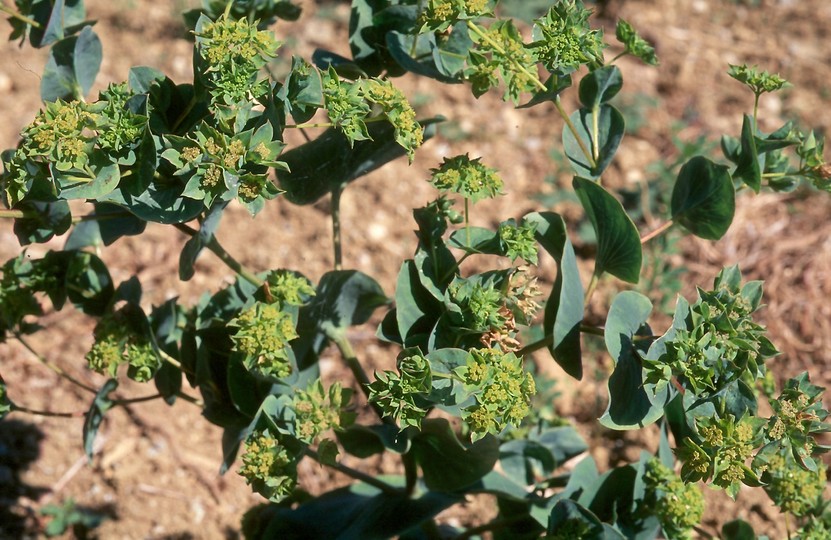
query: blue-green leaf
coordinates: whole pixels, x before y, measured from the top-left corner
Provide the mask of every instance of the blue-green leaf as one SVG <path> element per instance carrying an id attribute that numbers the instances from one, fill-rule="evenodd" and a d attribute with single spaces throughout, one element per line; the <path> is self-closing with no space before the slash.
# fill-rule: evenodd
<path id="1" fill-rule="evenodd" d="M 568 127 L 563 128 L 563 145 L 565 153 L 574 170 L 576 175 L 594 179 L 598 179 L 611 162 L 619 146 L 625 132 L 625 123 L 623 115 L 611 105 L 604 104 L 595 109 L 581 108 L 570 116 L 571 123 L 576 128 L 576 134 Z M 584 149 L 593 156 L 593 160 L 589 160 Z M 583 148 L 578 142 L 578 138 L 583 142 Z"/>
<path id="2" fill-rule="evenodd" d="M 592 71 L 581 80 L 579 87 L 579 98 L 584 107 L 591 109 L 609 101 L 621 90 L 623 83 L 622 75 L 618 67 L 614 65 L 608 65 Z"/>
<path id="3" fill-rule="evenodd" d="M 605 271 L 629 283 L 638 283 L 642 262 L 642 250 L 638 230 L 618 200 L 597 183 L 576 176 L 573 181 L 574 188 L 595 230 L 598 246 L 594 273 L 598 277 Z"/>
<path id="4" fill-rule="evenodd" d="M 673 220 L 681 224 L 695 235 L 705 239 L 718 240 L 725 234 L 732 222 L 735 211 L 735 190 L 726 166 L 716 164 L 705 157 L 697 156 L 687 162 L 681 169 L 674 187 L 671 202 Z"/>
<path id="5" fill-rule="evenodd" d="M 740 179 L 758 194 L 761 188 L 762 174 L 761 158 L 757 150 L 757 147 L 754 127 L 755 123 L 752 116 L 745 114 L 744 116 L 741 137 L 741 149 L 738 156 L 738 160 L 736 169 L 733 174 L 733 178 Z"/>
<path id="6" fill-rule="evenodd" d="M 433 491 L 450 492 L 465 488 L 477 482 L 492 470 L 499 456 L 499 440 L 492 436 L 487 436 L 467 447 L 460 442 L 449 423 L 445 418 L 423 420 L 421 433 L 412 439 L 412 450 L 417 461 L 422 469 L 425 485 Z"/>
<path id="7" fill-rule="evenodd" d="M 582 362 L 580 338 L 580 325 L 583 319 L 583 310 L 584 294 L 574 251 L 566 232 L 565 223 L 560 215 L 550 212 L 539 213 L 535 212 L 525 216 L 524 220 L 535 224 L 535 236 L 544 249 L 558 262 L 558 273 L 549 298 L 546 304 L 543 325 L 546 336 L 552 336 L 549 350 L 557 363 L 570 375 L 577 379 L 582 379 Z"/>
<path id="8" fill-rule="evenodd" d="M 625 291 L 618 294 L 613 301 L 607 317 L 604 337 L 607 348 L 615 364 L 614 370 L 608 381 L 609 401 L 606 411 L 599 421 L 603 425 L 611 429 L 624 430 L 641 428 L 657 420 L 662 415 L 668 391 L 665 386 L 657 395 L 653 395 L 652 388 L 644 385 L 642 368 L 638 350 L 645 347 L 637 347 L 634 338 L 645 325 L 652 309 L 652 304 L 648 298 L 634 291 Z"/>
<path id="9" fill-rule="evenodd" d="M 113 406 L 113 402 L 108 395 L 118 387 L 118 381 L 114 379 L 108 379 L 96 394 L 90 408 L 85 416 L 83 431 L 83 439 L 85 452 L 89 461 L 92 461 L 94 450 L 94 442 L 105 413 Z"/>

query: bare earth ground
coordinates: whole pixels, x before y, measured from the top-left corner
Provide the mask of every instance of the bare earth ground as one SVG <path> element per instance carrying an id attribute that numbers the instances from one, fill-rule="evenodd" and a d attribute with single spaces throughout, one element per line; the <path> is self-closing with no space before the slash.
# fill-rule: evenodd
<path id="1" fill-rule="evenodd" d="M 81 418 L 59 419 L 13 414 L 0 425 L 0 537 L 38 537 L 45 520 L 37 515 L 41 506 L 73 497 L 78 504 L 112 515 L 97 531 L 101 538 L 237 538 L 242 512 L 260 501 L 235 473 L 219 476 L 220 430 L 201 419 L 198 408 L 180 401 L 172 408 L 155 401 L 110 412 L 101 430 L 96 458 L 87 466 L 81 445 Z M 600 24 L 613 34 L 613 15 L 624 17 L 656 44 L 661 64 L 656 70 L 625 59 L 620 62 L 634 111 L 645 115 L 645 124 L 625 139 L 609 179 L 624 188 L 648 178 L 654 161 L 674 158 L 673 135 L 690 142 L 702 134 L 715 141 L 721 133 L 739 134 L 742 114 L 751 110 L 752 97 L 726 75 L 727 63 L 756 63 L 789 79 L 795 87 L 761 102 L 761 128 L 769 131 L 791 118 L 827 134 L 831 125 L 831 4 L 824 0 L 762 0 L 759 7 L 736 0 L 622 0 L 610 2 Z M 541 208 L 530 196 L 552 192 L 569 177 L 549 152 L 559 147 L 561 125 L 551 107 L 517 111 L 490 95 L 475 102 L 464 87 L 443 87 L 425 79 L 406 77 L 400 83 L 424 115 L 443 113 L 449 120 L 441 136 L 425 145 L 411 167 L 399 160 L 352 185 L 343 196 L 345 265 L 371 274 L 391 293 L 399 265 L 415 248 L 411 210 L 435 197 L 426 179 L 443 156 L 467 152 L 498 168 L 506 179 L 508 196 L 477 206 L 473 221 L 485 225 Z M 692 299 L 695 283 L 707 288 L 722 265 L 739 263 L 747 279 L 765 279 L 767 307 L 760 314 L 782 354 L 769 364 L 780 380 L 808 368 L 817 384 L 831 385 L 831 222 L 831 198 L 826 194 L 741 196 L 733 228 L 719 243 L 683 239 L 672 259 L 685 269 L 683 294 Z M 88 10 L 104 43 L 105 59 L 95 90 L 126 78 L 130 66 L 141 64 L 160 68 L 178 82 L 189 80 L 191 46 L 180 38 L 179 11 L 187 1 L 87 0 Z M 327 201 L 299 209 L 278 198 L 254 221 L 240 207 L 227 211 L 219 238 L 244 264 L 257 271 L 278 268 L 298 269 L 314 281 L 332 266 Z M 215 291 L 231 280 L 231 273 L 207 255 L 199 261 L 196 278 L 184 285 L 177 280 L 176 263 L 185 238 L 160 226 L 150 226 L 143 237 L 123 239 L 101 253 L 117 283 L 136 273 L 144 286 L 146 308 L 177 295 L 192 303 L 203 290 Z M 596 362 L 597 377 L 578 383 L 567 380 L 546 355 L 535 358 L 560 383 L 559 414 L 579 422 L 601 467 L 636 458 L 641 444 L 652 446 L 654 433 L 627 437 L 599 429 L 592 421 L 603 412 L 604 380 L 610 366 L 602 359 Z M 16 341 L 0 345 L 0 369 L 14 401 L 34 409 L 84 411 L 91 396 L 57 378 Z M 39 108 L 37 89 L 45 58 L 42 52 L 3 43 L 0 61 L 0 147 L 13 147 L 18 133 Z M 69 309 L 41 320 L 46 329 L 29 340 L 33 348 L 63 369 L 95 387 L 104 380 L 84 369 L 83 356 L 91 344 L 93 322 Z M 293 52 L 308 57 L 317 46 L 347 55 L 347 5 L 306 2 L 300 23 L 276 25 L 277 38 L 286 40 L 285 59 Z M 713 532 L 724 521 L 741 516 L 754 522 L 757 532 L 783 538 L 783 519 L 763 496 L 742 491 L 735 507 L 713 492 L 703 527 Z M 394 350 L 376 343 L 370 325 L 353 332 L 363 358 L 370 366 L 390 365 Z M 301 471 L 305 488 L 315 494 L 347 481 L 306 462 Z M 19 249 L 9 222 L 0 224 L 0 261 L 15 256 Z M 610 298 L 623 284 L 607 281 L 594 297 L 596 313 L 603 313 Z M 126 382 L 118 391 L 120 398 L 147 395 L 151 390 Z M 542 283 L 550 284 L 556 273 L 551 259 L 541 260 Z M 335 352 L 323 359 L 325 374 L 340 370 Z M 32 256 L 62 245 L 62 238 L 30 249 Z M 488 500 L 475 500 L 469 509 L 475 514 L 490 512 Z M 576 218 L 575 208 L 566 203 L 557 209 Z M 459 512 L 447 519 L 465 519 Z"/>

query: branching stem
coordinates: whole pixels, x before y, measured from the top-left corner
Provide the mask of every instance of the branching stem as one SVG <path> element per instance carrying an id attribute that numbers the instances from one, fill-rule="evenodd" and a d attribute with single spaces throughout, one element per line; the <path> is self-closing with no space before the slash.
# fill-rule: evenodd
<path id="1" fill-rule="evenodd" d="M 55 373 L 60 377 L 81 388 L 91 393 L 95 394 L 98 390 L 89 385 L 86 384 L 74 377 L 36 351 L 23 337 L 18 331 L 14 333 L 16 339 L 36 358 L 44 365 Z"/>
<path id="2" fill-rule="evenodd" d="M 670 229 L 674 224 L 674 220 L 669 220 L 661 225 L 657 228 L 649 233 L 641 237 L 640 241 L 642 245 L 651 240 L 661 235 Z"/>
<path id="3" fill-rule="evenodd" d="M 344 332 L 339 329 L 333 329 L 330 331 L 326 332 L 327 337 L 335 344 L 340 352 L 343 359 L 352 373 L 365 397 L 369 400 L 370 394 L 369 387 L 370 381 L 359 361 L 350 342 Z M 395 422 L 390 418 L 385 416 L 382 409 L 375 403 L 370 402 L 370 405 L 380 419 L 386 424 L 395 425 Z"/>
<path id="4" fill-rule="evenodd" d="M 82 417 L 86 414 L 85 411 L 61 412 L 56 412 L 32 409 L 12 403 L 11 404 L 11 411 L 15 411 L 40 416 L 62 418 L 77 418 Z"/>
<path id="5" fill-rule="evenodd" d="M 537 73 L 533 73 L 515 59 L 509 56 L 504 48 L 496 42 L 481 28 L 473 22 L 468 19 L 467 24 L 468 28 L 478 36 L 498 53 L 509 58 L 513 65 L 528 78 L 536 88 L 545 93 L 548 89 L 540 79 Z M 596 165 L 596 162 L 592 154 L 579 135 L 576 128 L 563 107 L 559 95 L 554 98 L 555 105 L 559 113 L 574 136 L 582 152 L 593 169 Z"/>
<path id="6" fill-rule="evenodd" d="M 332 190 L 331 199 L 331 213 L 332 223 L 333 245 L 334 269 L 337 271 L 342 270 L 342 238 L 340 216 L 340 202 L 342 192 L 345 186 L 339 185 Z"/>
<path id="7" fill-rule="evenodd" d="M 312 459 L 321 464 L 329 467 L 350 477 L 375 487 L 385 493 L 393 495 L 399 495 L 401 490 L 382 481 L 373 476 L 367 474 L 347 466 L 340 463 L 332 463 L 321 460 L 319 454 L 313 450 L 308 448 L 303 452 Z"/>
<path id="8" fill-rule="evenodd" d="M 22 14 L 17 11 L 12 9 L 7 6 L 0 4 L 0 11 L 8 14 L 13 18 L 25 23 L 35 28 L 39 29 L 43 26 L 35 20 Z"/>
<path id="9" fill-rule="evenodd" d="M 254 273 L 247 269 L 232 256 L 220 245 L 218 241 L 214 236 L 205 246 L 213 253 L 224 263 L 241 277 L 257 287 L 264 286 L 264 281 L 258 277 Z M 182 223 L 178 223 L 173 225 L 182 232 L 190 236 L 198 235 L 198 231 Z"/>

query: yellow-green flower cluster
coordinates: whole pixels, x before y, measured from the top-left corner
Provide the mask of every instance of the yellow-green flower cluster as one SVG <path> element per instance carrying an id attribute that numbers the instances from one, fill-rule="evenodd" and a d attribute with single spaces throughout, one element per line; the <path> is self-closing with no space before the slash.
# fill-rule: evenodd
<path id="1" fill-rule="evenodd" d="M 646 464 L 643 479 L 645 486 L 645 492 L 641 510 L 656 516 L 659 520 L 664 531 L 668 538 L 679 539 L 692 539 L 691 529 L 701 522 L 705 506 L 703 495 L 695 483 L 686 483 L 657 458 L 652 458 Z"/>
<path id="2" fill-rule="evenodd" d="M 440 167 L 431 170 L 432 174 L 431 182 L 440 191 L 456 193 L 473 202 L 488 198 L 492 198 L 502 193 L 504 182 L 495 169 L 486 166 L 481 163 L 481 158 L 472 159 L 466 154 L 444 159 Z"/>
<path id="3" fill-rule="evenodd" d="M 313 444 L 320 434 L 330 429 L 346 428 L 355 416 L 342 410 L 348 403 L 351 396 L 351 389 L 344 390 L 339 383 L 333 383 L 327 394 L 319 378 L 305 390 L 298 390 L 294 395 L 292 408 L 295 413 L 294 425 L 296 438 L 308 444 Z"/>
<path id="4" fill-rule="evenodd" d="M 472 19 L 493 14 L 489 0 L 428 0 L 427 4 L 419 17 L 420 32 L 429 31 L 444 31 L 461 20 Z"/>
<path id="5" fill-rule="evenodd" d="M 736 65 L 731 64 L 728 71 L 728 75 L 748 87 L 757 96 L 766 93 L 775 92 L 790 85 L 788 81 L 776 74 L 772 74 L 766 71 L 760 72 L 756 66 Z"/>
<path id="6" fill-rule="evenodd" d="M 99 373 L 107 374 L 111 377 L 116 377 L 118 367 L 126 362 L 129 366 L 127 373 L 128 377 L 139 382 L 146 382 L 152 379 L 161 366 L 161 360 L 158 354 L 154 349 L 148 337 L 141 335 L 132 329 L 127 317 L 121 311 L 103 317 L 96 326 L 93 333 L 95 340 L 90 350 L 85 357 L 90 369 Z"/>
<path id="7" fill-rule="evenodd" d="M 591 30 L 588 21 L 591 11 L 585 8 L 580 0 L 564 0 L 551 7 L 546 15 L 536 20 L 533 32 L 533 41 L 529 47 L 535 59 L 544 65 L 550 72 L 560 75 L 567 75 L 578 69 L 581 65 L 585 64 L 595 67 L 603 64 L 603 34 L 601 30 Z"/>
<path id="8" fill-rule="evenodd" d="M 244 310 L 235 318 L 229 322 L 229 326 L 236 327 L 237 331 L 231 336 L 236 351 L 242 354 L 245 367 L 267 377 L 280 378 L 288 376 L 292 370 L 289 352 L 289 342 L 298 336 L 295 327 L 295 323 L 291 315 L 281 309 L 280 304 L 257 303 Z"/>
<path id="9" fill-rule="evenodd" d="M 678 456 L 683 462 L 681 477 L 688 482 L 712 479 L 712 484 L 727 489 L 729 494 L 735 498 L 741 483 L 752 483 L 758 481 L 756 473 L 748 467 L 747 463 L 755 450 L 762 442 L 762 430 L 765 420 L 757 417 L 747 416 L 737 421 L 731 414 L 723 419 L 715 418 L 702 418 L 697 421 L 699 441 L 685 439 L 684 446 L 678 449 Z"/>
<path id="10" fill-rule="evenodd" d="M 473 440 L 480 439 L 489 433 L 498 434 L 509 425 L 517 426 L 529 414 L 531 398 L 537 392 L 533 377 L 523 369 L 522 359 L 511 352 L 505 353 L 496 349 L 470 349 L 465 365 L 455 370 L 465 387 L 475 397 L 475 404 L 463 410 L 463 419 L 471 430 Z"/>
<path id="11" fill-rule="evenodd" d="M 300 306 L 306 303 L 310 298 L 316 294 L 314 287 L 308 279 L 301 275 L 287 270 L 276 270 L 269 273 L 265 280 L 268 300 L 271 303 L 279 303 L 283 305 Z"/>
<path id="12" fill-rule="evenodd" d="M 54 164 L 56 169 L 63 172 L 73 169 L 83 169 L 89 163 L 89 155 L 92 150 L 95 137 L 93 130 L 95 126 L 95 116 L 89 109 L 88 105 L 79 101 L 66 102 L 58 100 L 46 103 L 45 109 L 39 112 L 34 121 L 22 133 L 22 147 L 17 151 L 27 158 L 41 158 Z"/>
<path id="13" fill-rule="evenodd" d="M 826 472 L 825 467 L 821 465 L 814 471 L 806 469 L 795 461 L 792 454 L 785 451 L 778 451 L 770 453 L 760 453 L 754 465 L 763 470 L 762 479 L 765 483 L 764 489 L 773 502 L 783 511 L 799 516 L 803 516 L 807 514 L 821 503 L 826 483 Z"/>
<path id="14" fill-rule="evenodd" d="M 280 502 L 292 493 L 296 485 L 297 473 L 296 468 L 297 458 L 282 445 L 280 440 L 271 435 L 268 430 L 253 432 L 246 441 L 245 452 L 242 457 L 242 466 L 238 472 L 254 490 L 273 502 Z"/>
<path id="15" fill-rule="evenodd" d="M 333 67 L 323 74 L 323 91 L 326 110 L 331 123 L 345 135 L 351 144 L 360 140 L 370 139 L 365 122 L 366 117 L 370 114 L 371 110 L 365 98 L 362 84 L 355 82 L 341 81 Z"/>
<path id="16" fill-rule="evenodd" d="M 98 146 L 110 153 L 120 155 L 124 153 L 138 142 L 144 133 L 147 117 L 133 112 L 128 106 L 128 101 L 134 94 L 125 82 L 120 84 L 112 84 L 100 94 L 100 100 L 92 106 L 97 113 L 95 117 L 96 121 L 97 141 Z"/>
<path id="17" fill-rule="evenodd" d="M 204 21 L 197 28 L 197 49 L 205 65 L 202 74 L 215 103 L 233 104 L 261 96 L 269 90 L 267 80 L 258 80 L 259 71 L 270 59 L 276 57 L 276 52 L 280 45 L 271 32 L 258 30 L 257 25 L 246 18 L 235 20 L 223 16 L 214 22 Z"/>
<path id="18" fill-rule="evenodd" d="M 402 92 L 388 80 L 373 78 L 364 81 L 364 95 L 369 102 L 380 105 L 388 120 L 394 129 L 396 142 L 407 151 L 410 162 L 414 159 L 414 150 L 423 144 L 424 136 L 423 128 L 417 121 L 415 112 Z"/>
<path id="19" fill-rule="evenodd" d="M 535 90 L 538 83 L 536 61 L 525 45 L 520 33 L 511 20 L 496 21 L 481 34 L 475 32 L 472 36 L 477 46 L 469 51 L 468 64 L 464 74 L 466 79 L 471 82 L 473 94 L 478 97 L 499 83 L 495 73 L 501 74 L 506 86 L 503 98 L 518 104 L 521 94 Z"/>

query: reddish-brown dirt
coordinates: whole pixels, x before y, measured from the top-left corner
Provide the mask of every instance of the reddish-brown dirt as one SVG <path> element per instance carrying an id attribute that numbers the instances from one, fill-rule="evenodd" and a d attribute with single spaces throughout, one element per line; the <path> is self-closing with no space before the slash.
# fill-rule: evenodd
<path id="1" fill-rule="evenodd" d="M 793 88 L 761 100 L 760 127 L 768 132 L 790 118 L 824 133 L 831 127 L 831 4 L 823 0 L 612 0 L 598 22 L 612 35 L 615 15 L 625 18 L 655 43 L 662 64 L 655 69 L 626 58 L 620 60 L 632 115 L 641 115 L 643 124 L 626 138 L 608 177 L 617 186 L 635 185 L 649 177 L 657 160 L 674 160 L 673 136 L 686 141 L 740 133 L 742 114 L 752 110 L 752 96 L 726 74 L 728 63 L 758 64 L 791 80 Z M 203 419 L 198 408 L 181 401 L 171 408 L 160 402 L 141 403 L 109 412 L 98 437 L 95 459 L 87 465 L 81 443 L 82 418 L 62 419 L 12 413 L 0 426 L 0 535 L 39 537 L 45 521 L 38 513 L 42 505 L 71 499 L 112 516 L 96 532 L 102 538 L 237 538 L 242 513 L 261 501 L 234 472 L 219 476 L 221 430 Z M 391 295 L 399 265 L 415 248 L 411 210 L 436 196 L 426 179 L 442 157 L 467 152 L 502 171 L 508 195 L 476 206 L 473 222 L 486 226 L 542 208 L 533 195 L 553 193 L 568 181 L 568 171 L 550 153 L 560 147 L 561 123 L 550 106 L 518 111 L 491 94 L 475 101 L 463 85 L 449 87 L 408 75 L 399 83 L 423 115 L 442 114 L 449 118 L 440 136 L 426 144 L 410 167 L 400 159 L 350 186 L 343 195 L 344 265 L 373 275 Z M 721 266 L 739 263 L 747 279 L 766 279 L 766 306 L 759 315 L 783 354 L 769 364 L 779 380 L 808 369 L 817 384 L 831 385 L 831 223 L 831 196 L 823 193 L 739 196 L 736 219 L 729 233 L 717 243 L 683 238 L 669 257 L 684 269 L 682 294 L 692 299 L 695 285 L 708 287 Z M 103 42 L 105 59 L 94 90 L 125 79 L 131 65 L 153 65 L 181 83 L 191 74 L 191 46 L 182 39 L 178 12 L 195 1 L 87 0 L 88 11 Z M 314 281 L 333 266 L 327 201 L 300 208 L 278 198 L 253 221 L 241 207 L 227 211 L 218 237 L 241 262 L 256 271 L 278 268 L 298 269 Z M 199 259 L 195 279 L 183 284 L 177 278 L 178 254 L 187 238 L 166 227 L 150 225 L 142 237 L 123 239 L 101 253 L 117 283 L 137 274 L 143 286 L 145 308 L 177 295 L 187 305 L 205 291 L 216 291 L 232 279 L 232 272 L 207 255 Z M 654 434 L 612 434 L 593 422 L 604 411 L 604 381 L 610 367 L 608 360 L 591 360 L 595 374 L 578 383 L 566 379 L 548 356 L 541 354 L 535 359 L 551 376 L 562 380 L 556 408 L 561 415 L 577 422 L 592 444 L 592 453 L 602 467 L 637 458 L 641 445 L 653 446 Z M 91 396 L 60 379 L 19 342 L 0 343 L 0 369 L 14 401 L 33 409 L 83 412 Z M 38 84 L 46 54 L 9 43 L 0 51 L 0 147 L 11 147 L 39 107 Z M 104 380 L 84 368 L 83 356 L 91 345 L 94 322 L 68 309 L 47 315 L 39 322 L 46 328 L 29 339 L 30 346 L 50 362 L 94 387 Z M 304 14 L 298 23 L 279 23 L 273 30 L 286 43 L 282 58 L 298 53 L 308 58 L 317 46 L 347 55 L 347 4 L 304 1 Z M 702 527 L 714 534 L 719 524 L 735 516 L 752 520 L 759 533 L 782 539 L 785 521 L 763 494 L 743 489 L 736 506 L 719 493 L 708 492 L 709 508 Z M 374 327 L 368 325 L 351 333 L 363 359 L 371 366 L 390 364 L 396 352 L 374 340 Z M 315 494 L 348 480 L 305 461 L 300 470 L 305 488 Z M 0 261 L 14 256 L 20 249 L 9 221 L 0 223 Z M 593 310 L 602 315 L 612 294 L 625 285 L 604 280 L 594 299 Z M 153 393 L 142 385 L 124 382 L 117 392 L 121 398 Z M 539 268 L 542 284 L 550 284 L 556 271 L 551 259 L 543 258 Z M 322 358 L 325 375 L 342 369 L 334 350 Z M 63 245 L 63 237 L 28 250 L 33 257 Z M 568 216 L 579 217 L 578 208 L 566 202 L 556 208 Z M 489 500 L 475 500 L 470 513 L 488 512 Z M 395 466 L 372 462 L 374 471 Z M 449 518 L 466 520 L 461 511 Z"/>

